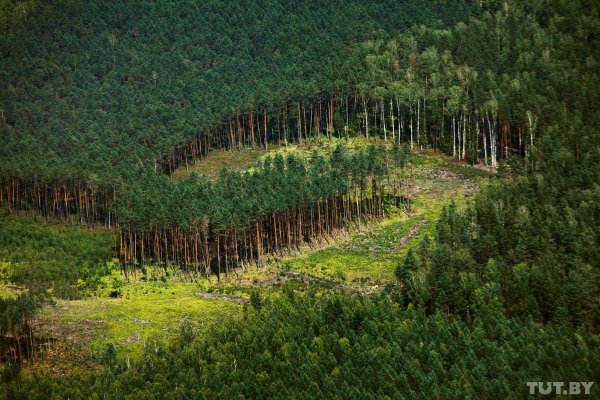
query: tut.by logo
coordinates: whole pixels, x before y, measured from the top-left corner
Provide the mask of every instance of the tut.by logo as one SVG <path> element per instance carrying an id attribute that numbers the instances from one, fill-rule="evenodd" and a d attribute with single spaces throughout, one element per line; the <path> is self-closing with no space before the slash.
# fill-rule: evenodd
<path id="1" fill-rule="evenodd" d="M 543 395 L 547 395 L 553 393 L 557 395 L 577 395 L 582 394 L 589 395 L 594 382 L 527 382 L 527 386 L 529 387 L 530 394 L 534 395 L 534 394 L 538 393 Z"/>

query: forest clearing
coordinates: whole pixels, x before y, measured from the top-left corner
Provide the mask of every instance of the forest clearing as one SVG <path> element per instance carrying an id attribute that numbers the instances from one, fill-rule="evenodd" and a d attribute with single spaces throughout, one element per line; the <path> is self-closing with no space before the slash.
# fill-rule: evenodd
<path id="1" fill-rule="evenodd" d="M 191 282 L 188 277 L 176 271 L 166 278 L 163 270 L 150 266 L 147 273 L 129 282 L 124 281 L 122 274 L 116 270 L 102 279 L 103 283 L 89 298 L 77 300 L 56 299 L 53 305 L 46 305 L 35 322 L 36 332 L 47 341 L 48 356 L 32 367 L 63 375 L 75 369 L 95 368 L 107 345 L 115 345 L 119 359 L 136 358 L 145 347 L 153 345 L 154 341 L 165 342 L 178 334 L 182 323 L 191 323 L 195 331 L 225 316 L 241 316 L 243 304 L 236 299 L 249 299 L 251 291 L 258 289 L 265 299 L 278 294 L 273 289 L 286 285 L 317 286 L 325 290 L 340 290 L 365 296 L 383 288 L 393 277 L 396 265 L 405 258 L 408 249 L 415 241 L 434 234 L 433 225 L 428 222 L 437 219 L 442 208 L 452 200 L 462 205 L 491 176 L 468 165 L 453 162 L 440 154 L 432 153 L 414 156 L 413 202 L 411 211 L 399 211 L 391 217 L 362 226 L 337 238 L 325 238 L 319 243 L 314 243 L 268 260 L 264 267 L 247 269 L 218 282 L 209 282 L 205 277 Z M 236 157 L 230 157 L 230 164 L 217 162 L 217 169 L 243 165 Z M 198 160 L 198 170 L 215 175 L 214 168 L 200 165 L 211 159 Z M 2 285 L 4 296 L 14 295 L 13 288 Z M 121 293 L 118 298 L 111 298 L 110 293 L 117 285 Z M 310 152 L 296 147 L 291 151 Z M 233 303 L 226 296 L 233 296 Z"/>
<path id="2" fill-rule="evenodd" d="M 588 0 L 338 0 L 316 3 L 299 0 L 205 0 L 96 2 L 87 0 L 0 0 L 0 399 L 43 399 L 505 399 L 573 395 L 599 397 L 600 360 L 600 3 Z"/>

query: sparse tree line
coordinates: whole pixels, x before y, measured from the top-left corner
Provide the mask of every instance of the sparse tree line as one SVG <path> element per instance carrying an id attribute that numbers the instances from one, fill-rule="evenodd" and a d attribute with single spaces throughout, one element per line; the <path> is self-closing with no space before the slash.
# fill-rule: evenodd
<path id="1" fill-rule="evenodd" d="M 116 189 L 95 188 L 78 179 L 65 181 L 56 179 L 49 182 L 36 178 L 0 177 L 0 198 L 10 209 L 23 210 L 33 209 L 47 217 L 55 217 L 75 220 L 84 223 L 99 224 L 104 223 L 109 229 L 115 224 L 115 217 L 110 206 L 116 195 Z"/>
<path id="2" fill-rule="evenodd" d="M 157 162 L 156 169 L 160 172 L 172 175 L 175 170 L 183 166 L 187 167 L 189 163 L 194 163 L 207 157 L 209 153 L 211 137 L 204 133 L 196 134 L 189 143 L 182 146 L 177 146 L 172 152 L 162 159 Z"/>
<path id="3" fill-rule="evenodd" d="M 457 87 L 453 86 L 447 91 L 448 97 L 428 101 L 426 97 L 417 97 L 413 104 L 406 92 L 393 93 L 406 83 L 392 80 L 387 83 L 394 87 L 386 88 L 382 99 L 361 95 L 358 88 L 350 95 L 323 96 L 316 101 L 286 101 L 283 106 L 236 116 L 211 130 L 205 137 L 210 137 L 213 146 L 219 148 L 252 147 L 258 145 L 268 150 L 269 143 L 302 143 L 306 140 L 315 140 L 353 137 L 360 134 L 366 137 L 379 137 L 394 144 L 407 143 L 412 149 L 437 148 L 445 150 L 458 160 L 466 160 L 472 163 L 481 162 L 497 168 L 499 159 L 507 160 L 513 155 L 525 156 L 532 143 L 537 121 L 535 115 L 530 112 L 525 114 L 533 120 L 526 125 L 521 121 L 513 122 L 499 117 L 496 100 L 491 100 L 477 111 L 468 108 L 471 101 L 465 93 L 462 99 L 455 97 Z M 171 157 L 177 160 L 174 165 L 186 165 L 206 155 L 203 149 L 193 150 L 191 146 L 184 146 L 177 149 Z M 457 103 L 464 100 L 464 106 Z"/>

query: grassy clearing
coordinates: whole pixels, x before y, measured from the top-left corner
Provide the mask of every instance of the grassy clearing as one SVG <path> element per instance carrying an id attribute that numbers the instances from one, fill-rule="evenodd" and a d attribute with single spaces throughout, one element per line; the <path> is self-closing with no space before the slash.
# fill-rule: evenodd
<path id="1" fill-rule="evenodd" d="M 268 153 L 261 147 L 256 146 L 253 148 L 243 148 L 231 150 L 221 149 L 211 150 L 208 157 L 195 163 L 177 169 L 173 174 L 173 178 L 180 179 L 194 173 L 207 176 L 212 183 L 218 179 L 220 171 L 225 168 L 241 171 L 247 170 L 253 166 L 260 157 Z"/>
<path id="2" fill-rule="evenodd" d="M 19 294 L 27 292 L 27 290 L 25 287 L 8 283 L 0 284 L 0 298 L 4 299 L 17 297 Z M 0 268 L 8 268 L 5 263 L 0 263 Z M 3 276 L 3 282 L 7 282 Z M 3 267 L 2 264 L 5 264 Z"/>
<path id="3" fill-rule="evenodd" d="M 242 308 L 239 304 L 230 301 L 207 299 L 196 294 L 206 288 L 195 283 L 167 282 L 132 282 L 122 285 L 120 298 L 110 298 L 105 290 L 99 291 L 96 296 L 78 300 L 58 300 L 52 305 L 45 306 L 40 316 L 40 325 L 39 332 L 45 337 L 52 337 L 59 340 L 53 344 L 49 357 L 43 358 L 40 367 L 58 374 L 80 368 L 91 368 L 109 344 L 115 346 L 119 358 L 136 358 L 146 346 L 153 346 L 156 341 L 167 343 L 169 339 L 178 333 L 182 324 L 186 323 L 199 330 L 220 319 L 239 315 Z M 115 274 L 114 279 L 122 279 L 119 275 Z"/>
<path id="4" fill-rule="evenodd" d="M 53 342 L 49 349 L 49 356 L 42 358 L 39 367 L 59 374 L 79 368 L 90 368 L 109 343 L 115 345 L 119 357 L 134 357 L 141 352 L 144 346 L 154 340 L 166 340 L 177 332 L 184 321 L 199 329 L 217 319 L 237 314 L 240 309 L 239 303 L 207 299 L 196 295 L 199 290 L 207 290 L 208 283 L 199 284 L 170 281 L 124 283 L 117 259 L 113 260 L 114 234 L 101 227 L 86 227 L 62 221 L 48 220 L 34 214 L 10 212 L 4 209 L 0 217 L 0 298 L 13 297 L 26 290 L 25 286 L 49 291 L 54 296 L 54 304 L 45 305 L 36 322 L 36 331 L 39 336 Z M 111 299 L 110 292 L 119 287 L 120 297 Z"/>
<path id="5" fill-rule="evenodd" d="M 279 268 L 329 280 L 360 288 L 371 290 L 377 290 L 392 280 L 394 270 L 398 262 L 405 257 L 406 247 L 398 247 L 401 238 L 408 235 L 411 227 L 428 217 L 432 219 L 439 214 L 440 207 L 437 212 L 433 211 L 426 216 L 422 214 L 409 217 L 403 216 L 397 216 L 381 223 L 372 225 L 355 232 L 331 245 L 324 248 L 312 251 L 306 251 L 302 256 L 283 258 Z M 433 223 L 429 223 L 421 228 L 413 240 L 423 237 L 427 233 L 431 234 Z"/>

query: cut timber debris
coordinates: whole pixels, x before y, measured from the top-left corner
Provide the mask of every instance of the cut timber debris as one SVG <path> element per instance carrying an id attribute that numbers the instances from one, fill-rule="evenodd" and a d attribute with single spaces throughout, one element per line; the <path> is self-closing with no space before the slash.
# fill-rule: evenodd
<path id="1" fill-rule="evenodd" d="M 201 292 L 197 292 L 196 295 L 202 297 L 209 299 L 213 299 L 224 300 L 234 302 L 241 304 L 244 303 L 248 303 L 248 300 L 244 298 L 237 296 L 217 293 Z"/>
<path id="2" fill-rule="evenodd" d="M 363 294 L 360 290 L 323 279 L 309 276 L 289 271 L 285 271 L 281 276 L 290 279 L 300 280 L 306 284 L 313 283 L 321 284 L 339 290 L 354 294 Z"/>
<path id="3" fill-rule="evenodd" d="M 457 174 L 453 172 L 439 169 L 434 169 L 425 167 L 420 169 L 426 173 L 430 174 L 442 179 L 453 179 L 457 178 Z"/>
<path id="4" fill-rule="evenodd" d="M 417 235 L 421 227 L 425 225 L 430 221 L 427 220 L 421 220 L 410 229 L 409 234 L 401 238 L 400 241 L 396 247 L 397 251 L 398 250 L 402 248 L 411 240 Z"/>

